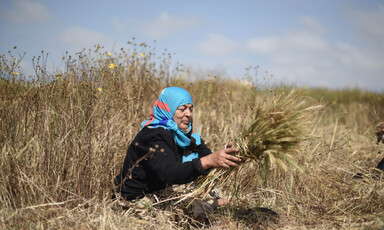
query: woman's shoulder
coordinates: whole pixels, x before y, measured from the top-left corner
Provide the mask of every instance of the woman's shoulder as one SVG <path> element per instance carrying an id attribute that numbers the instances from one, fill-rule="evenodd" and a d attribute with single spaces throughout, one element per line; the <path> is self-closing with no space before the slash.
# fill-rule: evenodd
<path id="1" fill-rule="evenodd" d="M 171 131 L 162 127 L 158 127 L 154 128 L 145 127 L 139 132 L 138 137 L 139 139 L 145 141 L 145 142 L 149 141 L 154 140 L 164 139 L 164 141 L 171 141 L 173 140 L 173 136 Z"/>

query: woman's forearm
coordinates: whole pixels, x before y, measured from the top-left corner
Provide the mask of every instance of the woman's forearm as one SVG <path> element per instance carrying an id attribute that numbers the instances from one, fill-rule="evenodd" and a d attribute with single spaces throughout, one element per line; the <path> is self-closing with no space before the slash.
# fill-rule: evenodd
<path id="1" fill-rule="evenodd" d="M 212 168 L 212 165 L 210 157 L 213 154 L 209 154 L 211 155 L 208 155 L 204 157 L 200 158 L 201 163 L 204 170 L 208 170 L 208 169 Z"/>

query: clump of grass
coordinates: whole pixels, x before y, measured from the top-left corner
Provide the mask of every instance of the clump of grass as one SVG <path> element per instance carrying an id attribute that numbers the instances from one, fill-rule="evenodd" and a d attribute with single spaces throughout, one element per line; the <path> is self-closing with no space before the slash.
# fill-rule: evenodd
<path id="1" fill-rule="evenodd" d="M 284 171 L 291 169 L 302 170 L 295 158 L 300 152 L 302 142 L 311 138 L 310 125 L 310 113 L 318 110 L 322 106 L 318 105 L 312 106 L 308 104 L 308 99 L 296 93 L 295 90 L 280 90 L 276 93 L 268 93 L 263 100 L 258 103 L 254 109 L 254 115 L 250 125 L 235 139 L 235 143 L 240 150 L 237 156 L 242 160 L 238 167 L 232 167 L 228 169 L 215 169 L 208 175 L 198 180 L 196 193 L 200 195 L 210 191 L 214 186 L 227 187 L 237 181 L 236 190 L 241 189 L 241 185 L 250 185 L 258 178 L 265 181 L 272 169 L 280 169 Z"/>

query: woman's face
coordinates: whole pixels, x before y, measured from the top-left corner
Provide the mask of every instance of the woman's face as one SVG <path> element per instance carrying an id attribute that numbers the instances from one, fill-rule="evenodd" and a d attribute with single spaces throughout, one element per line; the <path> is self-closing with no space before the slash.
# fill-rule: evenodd
<path id="1" fill-rule="evenodd" d="M 177 124 L 179 129 L 184 130 L 184 131 L 188 130 L 189 124 L 191 122 L 193 115 L 193 105 L 191 104 L 186 104 L 178 107 L 174 114 L 173 119 Z"/>

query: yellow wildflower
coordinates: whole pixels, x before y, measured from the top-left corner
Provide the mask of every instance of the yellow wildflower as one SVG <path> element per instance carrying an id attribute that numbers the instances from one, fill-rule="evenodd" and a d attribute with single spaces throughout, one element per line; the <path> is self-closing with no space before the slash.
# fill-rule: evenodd
<path id="1" fill-rule="evenodd" d="M 110 69 L 114 69 L 115 67 L 115 66 L 112 62 L 109 66 Z"/>
<path id="2" fill-rule="evenodd" d="M 19 75 L 19 73 L 17 72 L 13 72 L 14 75 Z"/>
<path id="3" fill-rule="evenodd" d="M 109 53 L 106 54 L 109 56 L 113 55 L 109 52 Z"/>
<path id="4" fill-rule="evenodd" d="M 143 57 L 145 55 L 142 53 L 140 53 L 140 57 Z"/>
<path id="5" fill-rule="evenodd" d="M 99 86 L 98 91 L 101 92 L 102 90 L 101 86 L 100 88 Z"/>

